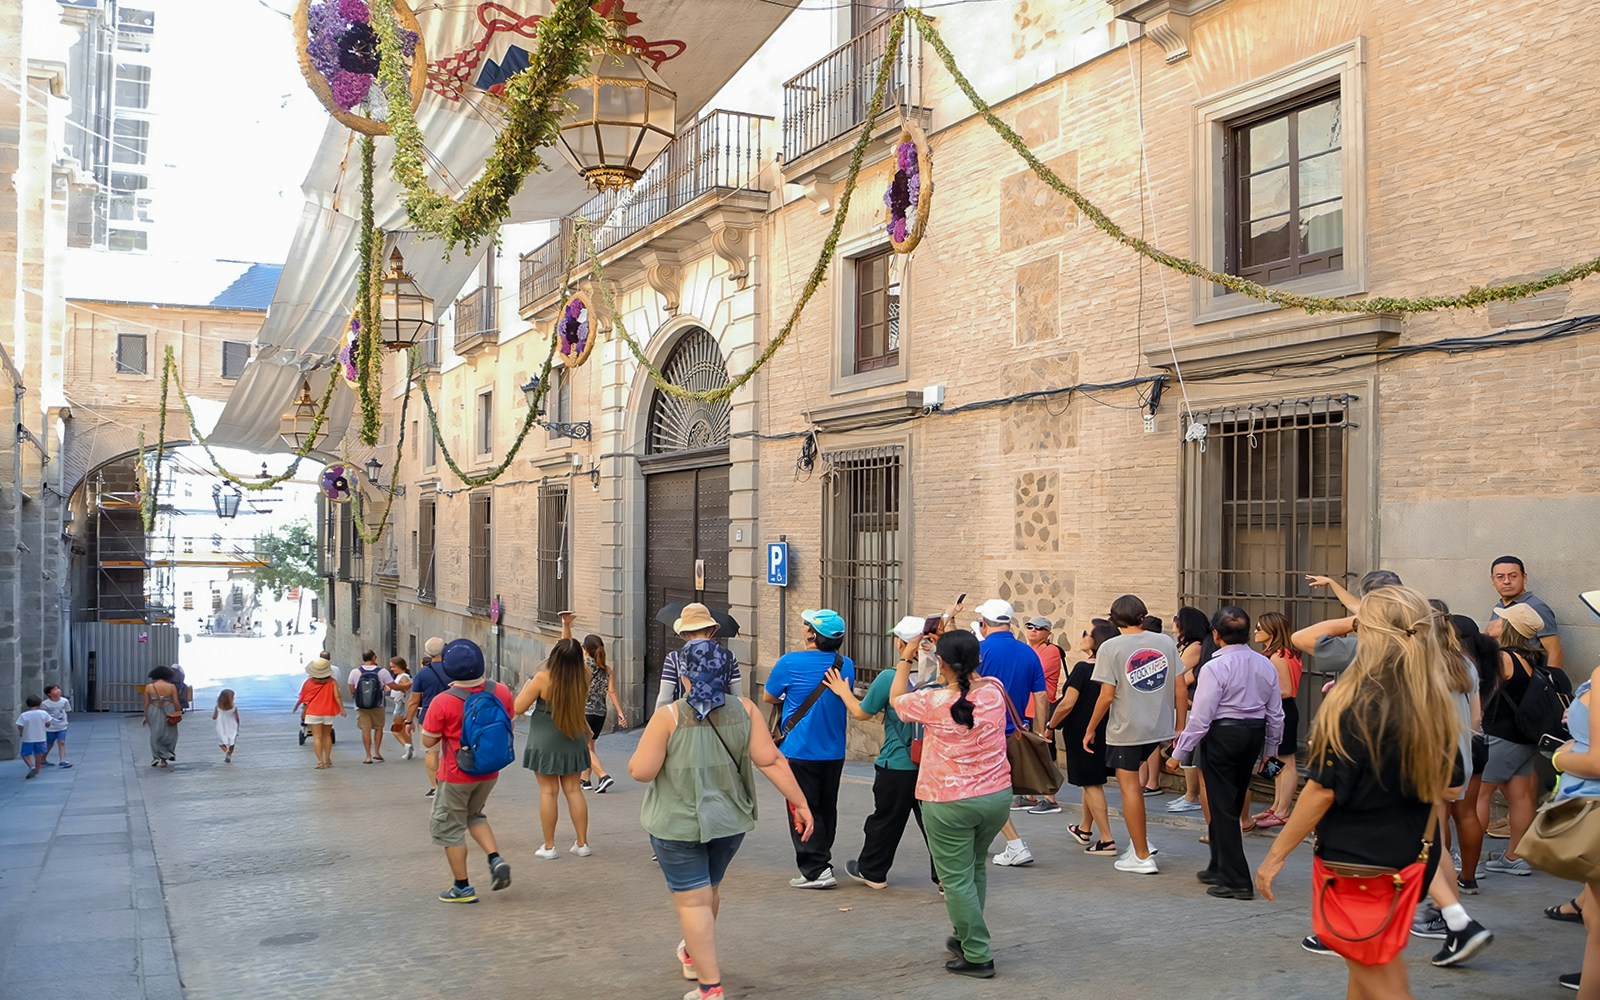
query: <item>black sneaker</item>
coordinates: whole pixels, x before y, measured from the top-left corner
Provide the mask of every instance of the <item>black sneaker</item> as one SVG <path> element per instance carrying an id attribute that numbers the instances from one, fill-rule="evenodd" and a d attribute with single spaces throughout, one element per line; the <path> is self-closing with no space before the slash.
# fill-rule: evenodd
<path id="1" fill-rule="evenodd" d="M 1458 892 L 1463 895 L 1480 895 L 1480 890 L 1479 884 L 1476 879 L 1465 879 L 1457 878 Z"/>
<path id="2" fill-rule="evenodd" d="M 433 798 L 437 790 L 431 788 L 425 793 L 425 797 L 429 798 Z"/>
<path id="3" fill-rule="evenodd" d="M 1575 991 L 1580 990 L 1580 973 L 1560 975 L 1558 981 L 1560 985 L 1568 989 Z"/>
<path id="4" fill-rule="evenodd" d="M 590 780 L 586 779 L 580 779 L 580 789 L 586 791 L 592 791 L 594 787 Z"/>
<path id="5" fill-rule="evenodd" d="M 884 889 L 889 884 L 885 881 L 878 881 L 872 880 L 861 874 L 857 860 L 852 859 L 846 862 L 845 870 L 848 876 L 852 879 L 874 889 Z"/>
<path id="6" fill-rule="evenodd" d="M 992 960 L 980 963 L 973 963 L 962 957 L 949 960 L 945 964 L 946 971 L 959 975 L 975 978 L 992 979 L 994 975 L 994 964 Z"/>
<path id="7" fill-rule="evenodd" d="M 496 891 L 507 888 L 511 883 L 511 869 L 509 865 L 502 857 L 489 865 L 491 877 L 491 890 Z"/>
<path id="8" fill-rule="evenodd" d="M 614 786 L 615 782 L 614 778 L 608 774 L 601 778 L 599 782 L 595 784 L 594 788 L 595 794 L 600 794 L 604 793 Z"/>
<path id="9" fill-rule="evenodd" d="M 1301 942 L 1301 947 L 1306 951 L 1310 953 L 1319 955 L 1332 956 L 1336 954 L 1333 950 L 1327 947 L 1315 934 L 1305 937 Z"/>
<path id="10" fill-rule="evenodd" d="M 1443 948 L 1431 960 L 1431 964 L 1438 967 L 1448 967 L 1463 963 L 1492 942 L 1494 938 L 1493 933 L 1472 919 L 1462 931 L 1448 931 Z"/>

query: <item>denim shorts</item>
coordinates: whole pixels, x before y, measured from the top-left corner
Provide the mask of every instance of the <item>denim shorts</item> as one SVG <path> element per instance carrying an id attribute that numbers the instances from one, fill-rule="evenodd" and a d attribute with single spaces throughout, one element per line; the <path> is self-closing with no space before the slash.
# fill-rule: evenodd
<path id="1" fill-rule="evenodd" d="M 64 729 L 57 731 L 47 731 L 46 735 L 47 737 L 47 749 L 52 748 L 57 742 L 66 740 L 68 731 Z"/>
<path id="2" fill-rule="evenodd" d="M 19 754 L 22 756 L 41 756 L 47 753 L 47 744 L 44 742 L 21 742 Z"/>
<path id="3" fill-rule="evenodd" d="M 672 892 L 686 892 L 719 885 L 744 838 L 744 833 L 727 837 L 717 838 L 705 843 L 659 839 L 651 835 L 649 839 L 669 888 Z"/>

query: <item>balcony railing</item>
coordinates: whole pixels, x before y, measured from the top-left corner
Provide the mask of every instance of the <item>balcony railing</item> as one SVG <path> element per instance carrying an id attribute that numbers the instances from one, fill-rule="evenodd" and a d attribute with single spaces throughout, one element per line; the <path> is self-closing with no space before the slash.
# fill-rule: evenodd
<path id="1" fill-rule="evenodd" d="M 712 192 L 742 189 L 765 194 L 768 190 L 760 175 L 768 154 L 763 147 L 763 126 L 772 119 L 763 116 L 719 110 L 708 114 L 684 129 L 630 190 L 607 192 L 595 196 L 574 214 L 590 224 L 596 248 L 602 252 Z M 523 310 L 560 288 L 574 230 L 573 221 L 563 219 L 559 235 L 521 258 L 519 301 Z M 582 247 L 574 271 L 581 272 L 587 268 L 587 247 Z"/>
<path id="2" fill-rule="evenodd" d="M 480 347 L 498 342 L 498 330 L 496 320 L 495 288 L 491 286 L 480 286 L 455 302 L 455 328 L 454 349 L 457 354 L 468 354 Z"/>
<path id="3" fill-rule="evenodd" d="M 784 84 L 783 156 L 786 165 L 863 125 L 885 54 L 893 20 L 886 17 Z M 884 110 L 913 106 L 920 98 L 921 41 L 909 21 L 892 69 L 883 105 Z"/>

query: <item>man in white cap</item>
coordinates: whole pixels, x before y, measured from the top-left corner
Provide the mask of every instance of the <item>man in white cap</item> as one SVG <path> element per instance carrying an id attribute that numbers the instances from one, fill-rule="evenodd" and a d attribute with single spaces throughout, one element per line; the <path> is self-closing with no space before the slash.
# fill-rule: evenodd
<path id="1" fill-rule="evenodd" d="M 847 861 L 845 870 L 851 878 L 874 889 L 886 889 L 891 868 L 908 819 L 915 817 L 920 830 L 924 826 L 916 794 L 919 766 L 912 756 L 912 745 L 917 736 L 917 726 L 901 721 L 890 702 L 890 692 L 895 675 L 890 669 L 878 672 L 864 698 L 857 699 L 853 690 L 835 670 L 827 673 L 828 686 L 844 703 L 851 718 L 865 722 L 882 713 L 884 734 L 880 752 L 875 762 L 874 809 L 863 825 L 864 841 L 858 858 Z M 911 683 L 916 688 L 919 677 L 931 676 L 921 662 L 928 619 L 906 615 L 891 631 L 899 658 L 919 661 L 919 671 L 912 672 Z M 932 880 L 938 885 L 937 871 L 932 872 Z"/>
<path id="2" fill-rule="evenodd" d="M 407 723 L 420 722 L 426 718 L 426 713 L 433 699 L 448 688 L 450 682 L 441 671 L 440 658 L 446 644 L 442 638 L 435 636 L 426 640 L 424 647 L 424 659 L 413 680 L 406 719 Z M 430 788 L 425 797 L 434 797 L 437 788 L 438 750 L 429 747 L 424 753 L 425 769 L 429 774 Z"/>
<path id="3" fill-rule="evenodd" d="M 1032 648 L 1017 638 L 1010 630 L 1014 614 L 1012 605 L 1002 599 L 989 599 L 976 609 L 980 637 L 980 673 L 1000 681 L 1020 717 L 1032 719 L 1034 732 L 1040 731 L 1047 716 L 1044 701 L 1046 686 L 1042 663 Z M 1025 866 L 1033 864 L 1034 858 L 1013 824 L 1008 821 L 1001 831 L 1006 840 L 1006 849 L 993 857 L 993 863 L 1002 866 Z M 1013 800 L 1013 809 L 1028 809 L 1035 803 L 1019 796 Z M 1006 726 L 1007 737 L 1015 728 L 1008 712 Z"/>

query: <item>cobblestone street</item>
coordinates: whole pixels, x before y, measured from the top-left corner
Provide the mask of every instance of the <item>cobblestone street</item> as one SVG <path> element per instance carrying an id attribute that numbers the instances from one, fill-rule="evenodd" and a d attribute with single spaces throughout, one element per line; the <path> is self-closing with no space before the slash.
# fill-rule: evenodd
<path id="1" fill-rule="evenodd" d="M 427 841 L 423 767 L 389 747 L 387 763 L 363 766 L 353 721 L 342 724 L 333 770 L 315 773 L 286 705 L 249 696 L 235 764 L 225 766 L 212 745 L 208 711 L 186 723 L 177 766 L 168 772 L 142 767 L 143 732 L 136 718 L 94 717 L 92 750 L 77 768 L 28 783 L 8 780 L 0 829 L 11 942 L 0 991 L 6 998 L 164 996 L 114 986 L 94 970 L 118 965 L 117 949 L 159 951 L 122 931 L 97 944 L 105 905 L 83 899 L 87 892 L 148 904 L 129 874 L 139 851 L 77 846 L 90 827 L 99 835 L 106 818 L 68 807 L 45 844 L 24 829 L 53 785 L 128 782 L 131 825 L 146 810 L 185 996 L 198 1000 L 394 996 L 608 995 L 631 998 L 677 997 L 685 988 L 670 954 L 678 936 L 667 894 L 637 823 L 642 788 L 624 777 L 612 793 L 591 797 L 593 858 L 571 857 L 572 829 L 563 818 L 557 862 L 534 860 L 538 843 L 535 783 L 520 767 L 505 772 L 488 809 L 515 884 L 471 907 L 446 907 L 432 898 L 448 881 L 442 854 Z M 1308 923 L 1306 850 L 1290 862 L 1278 903 L 1213 901 L 1191 877 L 1203 862 L 1197 824 L 1159 822 L 1152 832 L 1164 873 L 1156 878 L 1125 875 L 1069 846 L 1066 814 L 1045 817 L 1017 816 L 1039 860 L 1031 869 L 991 869 L 989 911 L 1000 977 L 988 984 L 952 979 L 939 968 L 947 926 L 941 898 L 920 879 L 927 856 L 914 834 L 907 838 L 889 889 L 878 893 L 847 881 L 832 892 L 800 892 L 785 885 L 793 871 L 778 798 L 763 784 L 763 824 L 746 842 L 727 881 L 722 929 L 726 980 L 737 997 L 937 997 L 1087 994 L 1107 1000 L 1193 995 L 1277 999 L 1343 995 L 1343 966 L 1298 948 Z M 1492 875 L 1469 908 L 1499 935 L 1494 947 L 1464 970 L 1437 970 L 1425 962 L 1438 943 L 1417 941 L 1408 952 L 1418 997 L 1560 997 L 1554 976 L 1577 969 L 1581 930 L 1541 919 L 1538 908 L 1568 896 L 1567 887 L 1537 874 L 1524 880 Z M 867 767 L 851 764 L 843 787 L 837 865 L 853 855 L 870 799 Z M 608 767 L 621 774 L 634 739 L 607 735 L 600 745 Z M 50 969 L 36 979 L 26 970 L 45 955 Z M 1264 839 L 1249 839 L 1252 862 L 1264 854 Z M 63 988 L 40 993 L 40 977 Z M 108 745 L 120 733 L 120 762 Z"/>

